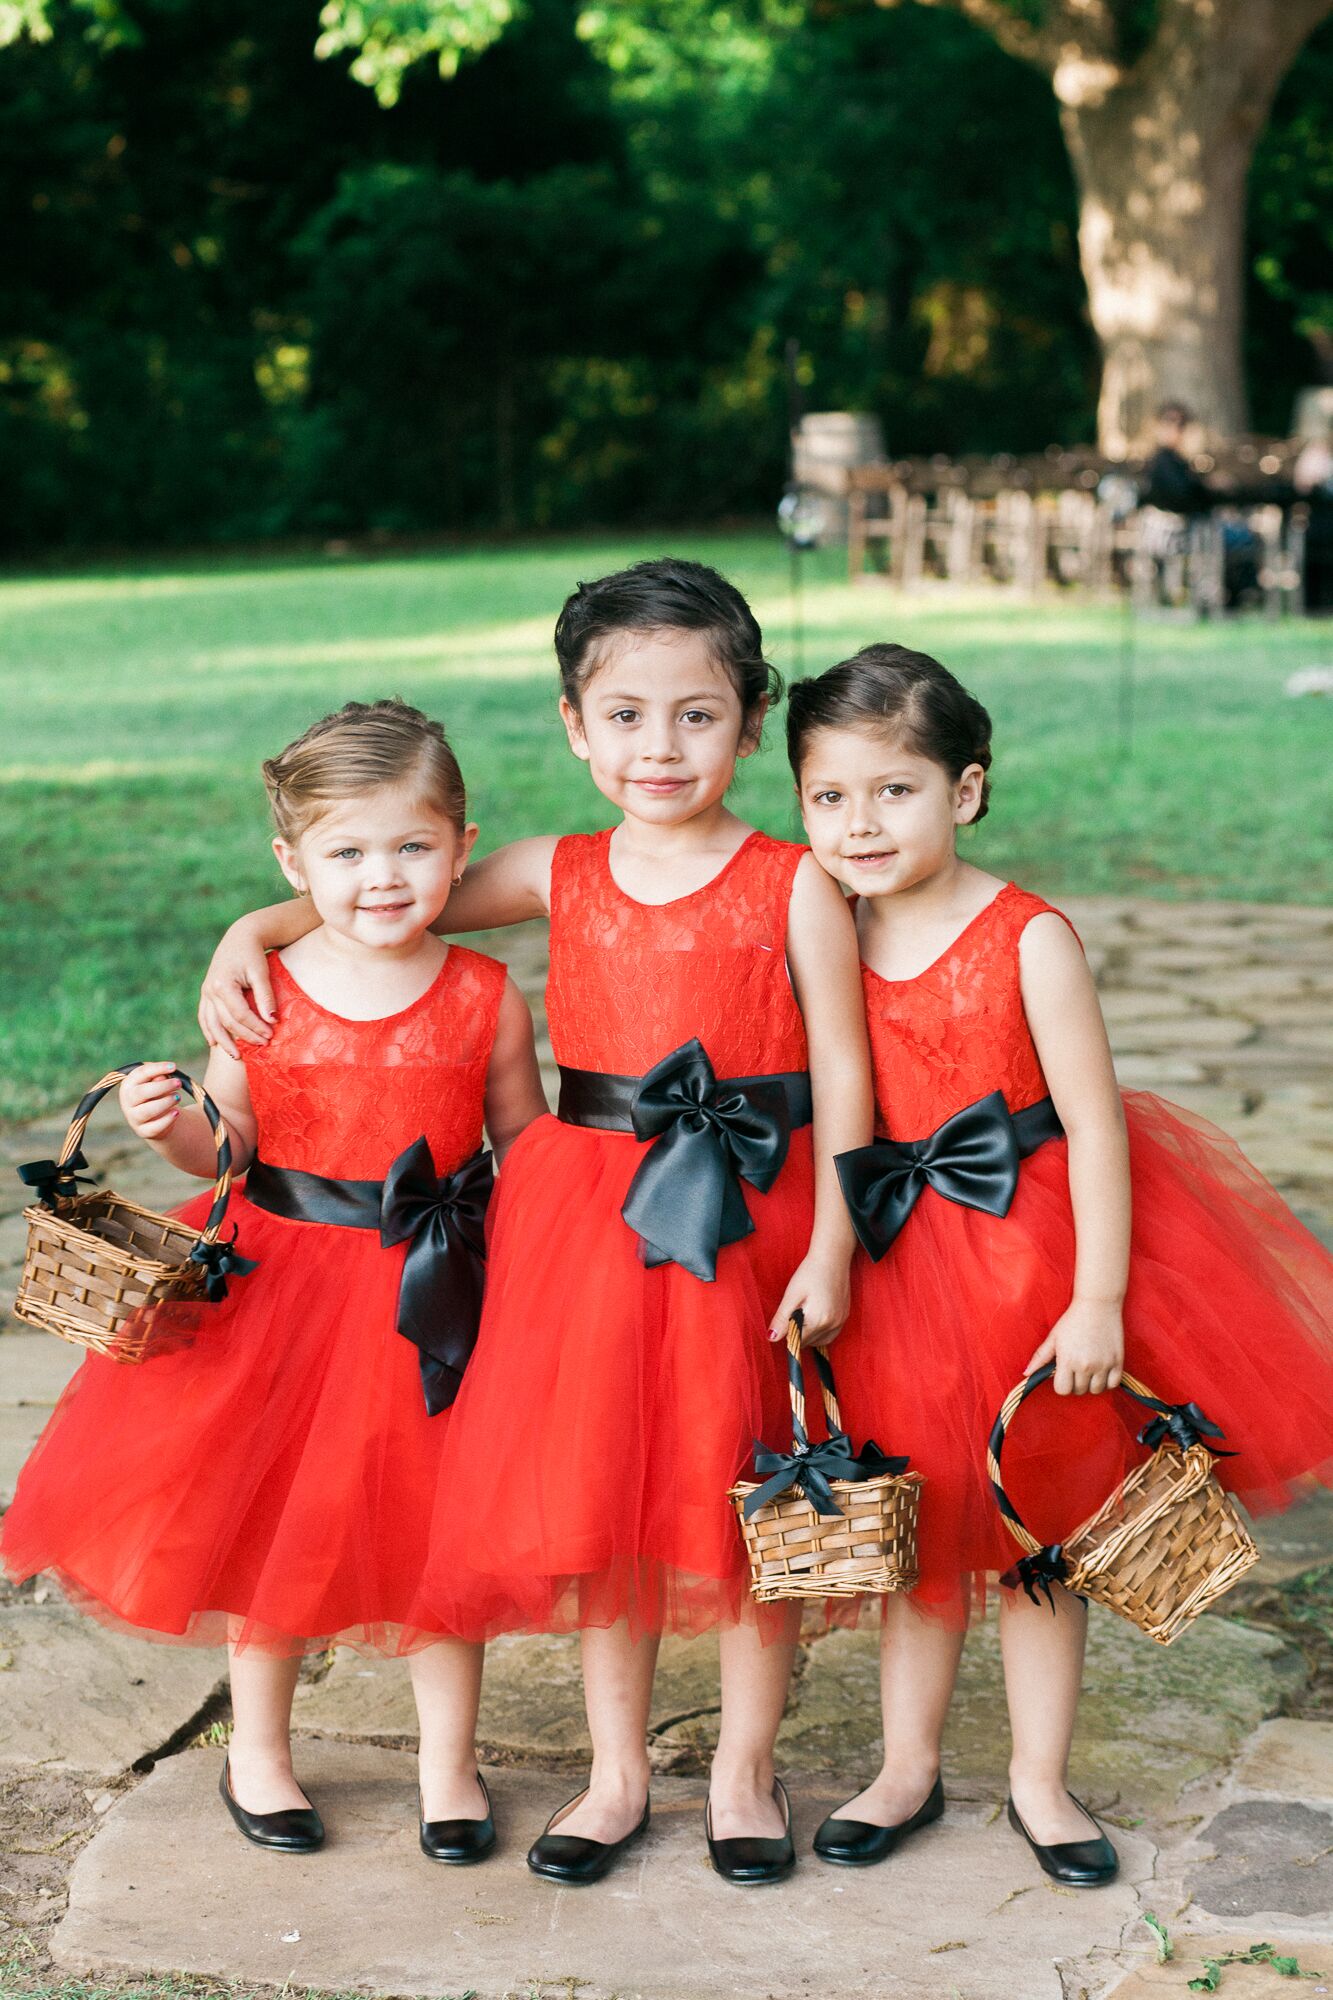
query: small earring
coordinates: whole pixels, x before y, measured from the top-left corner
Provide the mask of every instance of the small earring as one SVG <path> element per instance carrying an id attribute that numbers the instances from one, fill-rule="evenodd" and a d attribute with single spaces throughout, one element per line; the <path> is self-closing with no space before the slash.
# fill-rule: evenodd
<path id="1" fill-rule="evenodd" d="M 452 886 L 456 888 L 460 885 L 462 878 L 461 871 L 460 873 L 452 877 Z"/>

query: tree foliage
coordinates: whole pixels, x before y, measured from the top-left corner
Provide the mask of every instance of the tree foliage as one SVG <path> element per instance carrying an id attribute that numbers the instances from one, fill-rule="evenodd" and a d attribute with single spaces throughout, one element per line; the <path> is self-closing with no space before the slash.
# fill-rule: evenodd
<path id="1" fill-rule="evenodd" d="M 850 0 L 529 0 L 502 36 L 443 83 L 434 61 L 394 67 L 401 98 L 390 112 L 337 61 L 315 60 L 307 0 L 125 0 L 96 36 L 78 0 L 55 0 L 54 35 L 18 41 L 0 57 L 0 181 L 11 250 L 0 270 L 0 519 L 23 546 L 320 531 L 478 529 L 717 518 L 769 510 L 786 467 L 785 343 L 797 340 L 808 404 L 877 410 L 892 451 L 1027 449 L 1090 435 L 1097 366 L 1077 265 L 1075 201 L 1051 90 L 951 11 Z M 1291 71 L 1252 175 L 1251 369 L 1263 422 L 1282 428 L 1326 317 L 1333 155 L 1322 113 L 1333 78 L 1333 33 L 1323 32 Z"/>

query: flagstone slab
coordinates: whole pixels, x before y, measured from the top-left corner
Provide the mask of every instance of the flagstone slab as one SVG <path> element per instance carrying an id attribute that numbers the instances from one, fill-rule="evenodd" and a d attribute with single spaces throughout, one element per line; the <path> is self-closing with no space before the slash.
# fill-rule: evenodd
<path id="1" fill-rule="evenodd" d="M 1212 1858 L 1186 1878 L 1195 1903 L 1202 1911 L 1229 1919 L 1279 1916 L 1327 1921 L 1333 1909 L 1333 1812 L 1295 1801 L 1257 1798 L 1235 1802 L 1216 1815 L 1206 1830 Z"/>
<path id="2" fill-rule="evenodd" d="M 831 1791 L 797 1790 L 793 1814 L 801 1863 L 794 1878 L 769 1890 L 740 1891 L 712 1875 L 705 1860 L 700 1781 L 656 1780 L 653 1824 L 641 1847 L 601 1884 L 575 1891 L 533 1880 L 522 1861 L 527 1845 L 568 1791 L 567 1779 L 509 1768 L 488 1772 L 501 1838 L 496 1856 L 478 1868 L 432 1867 L 417 1851 L 413 1762 L 400 1752 L 321 1742 L 307 1746 L 302 1769 L 330 1829 L 326 1850 L 310 1858 L 263 1854 L 240 1840 L 217 1803 L 217 1753 L 193 1751 L 167 1761 L 112 1807 L 73 1868 L 68 1912 L 53 1939 L 60 1966 L 79 1975 L 171 1971 L 379 1995 L 462 1995 L 490 2000 L 804 2000 L 941 2000 L 955 1990 L 974 2000 L 1062 2000 L 1061 1965 L 1116 1948 L 1138 1910 L 1134 1885 L 1150 1875 L 1153 1849 L 1141 1835 L 1124 1837 L 1125 1876 L 1093 1897 L 1058 1891 L 1041 1876 L 1024 1845 L 983 1808 L 950 1806 L 945 1819 L 895 1856 L 891 1885 L 883 1870 L 829 1870 L 809 1856 L 810 1835 L 835 1799 Z"/>
<path id="3" fill-rule="evenodd" d="M 85 1357 L 85 1350 L 46 1332 L 35 1330 L 18 1330 L 0 1335 L 0 1407 L 27 1406 L 52 1407 Z"/>
<path id="4" fill-rule="evenodd" d="M 477 1735 L 482 1754 L 506 1762 L 528 1759 L 548 1764 L 582 1764 L 590 1755 L 577 1636 L 509 1636 L 496 1639 L 488 1646 Z M 341 1648 L 327 1676 L 297 1689 L 293 1724 L 300 1733 L 340 1741 L 416 1747 L 417 1724 L 407 1665 L 404 1661 L 369 1658 Z M 669 1636 L 661 1642 L 649 1731 L 662 1739 L 668 1752 L 658 1762 L 671 1764 L 670 1750 L 692 1750 L 715 1741 L 719 1683 L 716 1636 L 688 1640 Z M 703 1737 L 687 1732 L 702 1721 Z"/>
<path id="5" fill-rule="evenodd" d="M 1310 1804 L 1317 1802 L 1333 1808 L 1333 1723 L 1287 1717 L 1267 1722 L 1250 1737 L 1232 1770 L 1233 1783 L 1242 1790 Z"/>
<path id="6" fill-rule="evenodd" d="M 1189 1980 L 1203 1976 L 1207 1958 L 1219 1961 L 1229 1953 L 1246 1950 L 1251 1942 L 1269 1941 L 1276 1955 L 1296 1958 L 1303 1972 L 1313 1975 L 1308 1981 L 1286 1982 L 1268 1965 L 1224 1965 L 1219 1990 L 1226 2000 L 1277 2000 L 1277 1995 L 1288 1991 L 1303 1996 L 1333 1993 L 1333 1944 L 1292 1941 L 1266 1930 L 1262 1939 L 1202 1931 L 1185 1931 L 1172 1924 L 1168 1926 L 1174 1953 L 1169 1961 L 1158 1963 L 1153 1956 L 1112 1988 L 1107 2000 L 1164 2000 L 1167 1994 L 1185 2000 Z"/>
<path id="7" fill-rule="evenodd" d="M 1094 1606 L 1090 1611 L 1087 1664 L 1071 1769 L 1074 1790 L 1095 1806 L 1114 1806 L 1128 1816 L 1157 1812 L 1174 1802 L 1184 1786 L 1226 1761 L 1304 1673 L 1300 1659 L 1280 1639 L 1215 1615 L 1201 1619 L 1169 1649 L 1157 1646 L 1117 1616 Z M 785 1719 L 779 1739 L 779 1758 L 798 1770 L 839 1772 L 851 1791 L 871 1776 L 882 1752 L 878 1713 L 878 1633 L 866 1629 L 836 1633 L 811 1647 L 795 1711 Z M 945 1735 L 944 1779 L 975 1797 L 1003 1799 L 1007 1783 L 1008 1733 L 996 1617 L 975 1626 L 968 1637 Z"/>
<path id="8" fill-rule="evenodd" d="M 216 1650 L 159 1645 L 113 1631 L 75 1613 L 53 1593 L 45 1604 L 23 1595 L 0 1609 L 0 1767 L 33 1764 L 115 1778 L 158 1750 L 204 1708 L 221 1687 L 226 1671 L 225 1655 Z"/>

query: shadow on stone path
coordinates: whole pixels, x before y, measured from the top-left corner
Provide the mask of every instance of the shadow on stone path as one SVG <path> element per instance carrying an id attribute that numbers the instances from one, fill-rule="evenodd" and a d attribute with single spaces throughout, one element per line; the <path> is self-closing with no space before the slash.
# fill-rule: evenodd
<path id="1" fill-rule="evenodd" d="M 707 1873 L 699 1821 L 717 1700 L 715 1645 L 667 1641 L 654 1703 L 655 1828 L 641 1858 L 594 1892 L 554 1892 L 527 1877 L 521 1854 L 587 1755 L 574 1641 L 508 1638 L 492 1647 L 480 1730 L 506 1832 L 503 1851 L 482 1870 L 433 1869 L 416 1853 L 412 1815 L 412 1708 L 402 1667 L 344 1652 L 308 1673 L 297 1695 L 301 1767 L 334 1828 L 329 1851 L 310 1860 L 260 1856 L 237 1839 L 215 1804 L 219 1748 L 180 1748 L 224 1711 L 217 1656 L 130 1640 L 76 1618 L 43 1582 L 0 1594 L 0 1839 L 11 1865 L 0 1893 L 0 1923 L 45 1931 L 62 1906 L 72 1857 L 69 1911 L 51 1939 L 58 1963 L 71 1970 L 194 1970 L 264 1982 L 439 1995 L 475 1990 L 479 2000 L 709 2000 L 717 1994 L 1036 1999 L 1181 1991 L 1210 1942 L 1288 1941 L 1333 1990 L 1328 1872 L 1333 1851 L 1333 1720 L 1275 1715 L 1302 1704 L 1309 1663 L 1281 1633 L 1213 1614 L 1166 1652 L 1095 1612 L 1074 1782 L 1114 1823 L 1127 1863 L 1120 1885 L 1092 1897 L 1054 1890 L 996 1814 L 1004 1792 L 1003 1705 L 993 1622 L 970 1640 L 946 1750 L 947 1819 L 884 1870 L 831 1872 L 809 1858 L 785 1888 L 746 1896 Z M 1111 900 L 1070 904 L 1099 978 L 1123 1083 L 1157 1090 L 1223 1125 L 1323 1238 L 1333 1243 L 1333 912 Z M 879 1753 L 874 1633 L 839 1633 L 807 1644 L 781 1742 L 803 1835 L 872 1768 Z M 0 1336 L 0 1502 L 80 1355 L 43 1334 L 19 1328 Z M 1239 1603 L 1270 1607 L 1285 1580 L 1329 1563 L 1333 1502 L 1322 1498 L 1261 1529 L 1265 1563 Z M 0 1134 L 0 1297 L 12 1292 L 23 1233 L 10 1165 L 58 1147 L 64 1119 Z M 95 1162 L 124 1192 L 160 1205 L 179 1198 L 179 1183 L 126 1138 L 109 1108 L 91 1134 Z M 538 1003 L 545 945 L 538 926 L 489 941 Z M 1177 1937 L 1178 1960 L 1158 1968 L 1139 1912 L 1152 1907 Z M 1227 1996 L 1270 1990 L 1272 1973 L 1227 1971 Z"/>

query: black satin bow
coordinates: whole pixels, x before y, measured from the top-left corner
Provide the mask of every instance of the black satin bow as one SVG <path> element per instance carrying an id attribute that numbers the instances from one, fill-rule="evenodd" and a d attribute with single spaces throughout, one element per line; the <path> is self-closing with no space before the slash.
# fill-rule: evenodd
<path id="1" fill-rule="evenodd" d="M 1237 1453 L 1222 1450 L 1210 1440 L 1225 1437 L 1224 1431 L 1209 1419 L 1195 1402 L 1179 1405 L 1168 1405 L 1151 1420 L 1138 1435 L 1138 1442 L 1150 1448 L 1156 1448 L 1168 1435 L 1183 1453 L 1202 1441 L 1214 1456 L 1233 1456 Z"/>
<path id="2" fill-rule="evenodd" d="M 707 1052 L 696 1037 L 668 1055 L 644 1075 L 632 1096 L 631 1119 L 636 1138 L 655 1141 L 637 1169 L 621 1214 L 642 1240 L 645 1262 L 651 1267 L 674 1261 L 707 1283 L 715 1279 L 717 1250 L 750 1234 L 754 1227 L 739 1184 L 742 1178 L 763 1193 L 771 1188 L 786 1158 L 791 1128 L 790 1104 L 782 1084 L 764 1079 L 720 1087 Z"/>
<path id="3" fill-rule="evenodd" d="M 858 1238 L 873 1261 L 878 1262 L 889 1249 L 927 1183 L 950 1201 L 1000 1217 L 1007 1213 L 1017 1188 L 1021 1153 L 1003 1093 L 997 1090 L 949 1118 L 928 1139 L 913 1141 L 881 1139 L 838 1156 L 835 1162 L 844 1197 Z"/>
<path id="4" fill-rule="evenodd" d="M 257 1261 L 244 1257 L 235 1249 L 236 1233 L 234 1228 L 231 1237 L 210 1242 L 200 1239 L 189 1252 L 189 1261 L 203 1266 L 205 1273 L 205 1294 L 210 1302 L 219 1302 L 227 1296 L 227 1275 L 244 1275 L 257 1268 Z"/>
<path id="5" fill-rule="evenodd" d="M 79 1186 L 91 1187 L 94 1183 L 82 1175 L 88 1164 L 81 1150 L 76 1150 L 70 1159 L 62 1165 L 51 1159 L 33 1161 L 19 1166 L 17 1170 L 21 1180 L 34 1190 L 38 1203 L 53 1210 L 57 1200 L 75 1195 Z"/>
<path id="6" fill-rule="evenodd" d="M 385 1247 L 410 1240 L 399 1288 L 397 1330 L 419 1348 L 422 1384 L 428 1412 L 433 1416 L 453 1403 L 476 1340 L 484 1288 L 485 1217 L 494 1182 L 492 1155 L 479 1151 L 452 1175 L 438 1178 L 428 1141 L 422 1136 L 396 1158 L 385 1179 L 381 1201 L 380 1240 Z"/>
<path id="7" fill-rule="evenodd" d="M 1054 1614 L 1055 1607 L 1052 1584 L 1064 1581 L 1068 1573 L 1068 1566 L 1060 1544 L 1050 1544 L 1033 1554 L 1025 1555 L 999 1578 L 1002 1586 L 1009 1588 L 1022 1586 L 1033 1605 L 1040 1602 L 1039 1594 L 1043 1592 Z"/>
<path id="8" fill-rule="evenodd" d="M 829 1483 L 833 1478 L 857 1484 L 884 1475 L 898 1476 L 908 1468 L 907 1457 L 887 1458 L 873 1441 L 868 1441 L 857 1454 L 846 1433 L 836 1433 L 825 1442 L 801 1445 L 789 1454 L 773 1452 L 755 1440 L 753 1464 L 762 1482 L 745 1500 L 742 1513 L 748 1521 L 758 1509 L 794 1485 L 799 1487 L 819 1515 L 829 1517 L 843 1514 Z"/>

